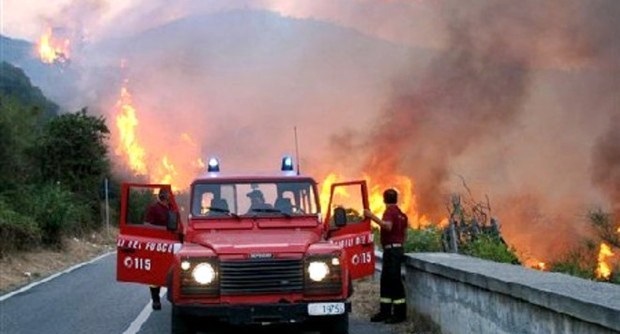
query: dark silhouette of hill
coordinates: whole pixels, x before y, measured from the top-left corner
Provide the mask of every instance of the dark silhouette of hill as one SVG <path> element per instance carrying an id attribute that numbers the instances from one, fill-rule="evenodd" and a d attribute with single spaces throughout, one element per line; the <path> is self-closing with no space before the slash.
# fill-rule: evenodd
<path id="1" fill-rule="evenodd" d="M 0 101 L 8 99 L 13 99 L 21 105 L 32 108 L 37 108 L 43 111 L 43 117 L 50 117 L 57 114 L 59 107 L 54 103 L 50 101 L 46 98 L 38 87 L 32 85 L 31 81 L 26 75 L 23 70 L 4 61 L 0 63 Z"/>
<path id="2" fill-rule="evenodd" d="M 33 44 L 23 40 L 10 38 L 2 35 L 0 35 L 0 62 L 5 61 L 9 63 L 17 63 L 32 57 Z"/>

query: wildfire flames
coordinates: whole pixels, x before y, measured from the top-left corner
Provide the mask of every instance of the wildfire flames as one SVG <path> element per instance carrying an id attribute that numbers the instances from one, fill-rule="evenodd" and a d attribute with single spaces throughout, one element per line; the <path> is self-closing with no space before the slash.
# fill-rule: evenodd
<path id="1" fill-rule="evenodd" d="M 192 179 L 199 171 L 204 169 L 205 165 L 202 159 L 196 158 L 193 163 L 183 164 L 183 168 L 177 168 L 174 161 L 186 161 L 187 156 L 197 154 L 198 147 L 189 134 L 183 133 L 178 137 L 184 148 L 173 150 L 169 147 L 163 147 L 145 138 L 139 138 L 138 126 L 140 126 L 139 113 L 132 100 L 132 96 L 127 86 L 127 80 L 121 89 L 119 98 L 116 104 L 116 124 L 118 132 L 118 142 L 115 152 L 135 175 L 147 177 L 149 183 L 170 184 L 175 191 L 186 189 L 189 185 Z"/>
<path id="2" fill-rule="evenodd" d="M 399 194 L 399 207 L 406 213 L 409 218 L 409 223 L 411 227 L 417 228 L 430 225 L 432 223 L 424 215 L 418 212 L 415 201 L 414 184 L 411 178 L 400 175 L 390 175 L 381 177 L 365 174 L 363 178 L 367 181 L 369 194 L 369 206 L 371 211 L 380 217 L 385 207 L 383 200 L 383 191 L 389 188 L 393 188 L 397 190 Z M 320 197 L 323 210 L 327 210 L 331 186 L 334 183 L 346 181 L 344 177 L 336 173 L 330 173 L 323 179 Z M 340 195 L 347 196 L 344 188 L 338 188 Z"/>
<path id="3" fill-rule="evenodd" d="M 63 63 L 69 60 L 70 56 L 70 40 L 65 38 L 58 38 L 54 36 L 51 28 L 48 28 L 44 34 L 40 37 L 37 46 L 37 51 L 40 58 L 42 62 L 50 64 L 57 62 Z"/>
<path id="4" fill-rule="evenodd" d="M 145 152 L 143 148 L 137 140 L 136 133 L 136 129 L 139 123 L 136 115 L 136 111 L 132 103 L 132 98 L 126 86 L 122 86 L 120 94 L 120 98 L 117 103 L 117 109 L 116 124 L 119 131 L 120 142 L 119 146 L 116 150 L 116 155 L 126 156 L 129 167 L 136 173 L 142 175 L 148 174 L 145 162 Z"/>
<path id="5" fill-rule="evenodd" d="M 611 256 L 615 256 L 611 249 L 607 244 L 601 243 L 599 252 L 598 257 L 598 265 L 596 269 L 596 274 L 597 278 L 607 280 L 610 278 L 612 272 L 610 266 L 611 265 L 607 262 Z"/>

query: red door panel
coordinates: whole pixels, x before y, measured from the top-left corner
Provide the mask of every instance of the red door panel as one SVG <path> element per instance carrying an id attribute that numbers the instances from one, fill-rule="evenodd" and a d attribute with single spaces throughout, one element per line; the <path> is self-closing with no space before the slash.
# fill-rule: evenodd
<path id="1" fill-rule="evenodd" d="M 372 275 L 375 269 L 374 243 L 370 220 L 364 217 L 363 210 L 368 208 L 368 195 L 366 181 L 351 181 L 353 182 L 337 183 L 332 185 L 328 209 L 325 222 L 330 228 L 329 239 L 343 246 L 346 252 L 347 262 L 352 279 L 360 278 Z M 347 225 L 339 228 L 335 227 L 331 217 L 335 207 L 344 207 L 347 213 Z"/>
<path id="2" fill-rule="evenodd" d="M 166 227 L 149 225 L 144 223 L 144 216 L 148 207 L 157 200 L 157 194 L 161 188 L 170 190 L 170 185 L 146 184 L 123 184 L 121 190 L 121 208 L 119 225 L 120 231 L 117 240 L 117 281 L 132 282 L 155 285 L 165 285 L 166 277 L 174 258 L 174 253 L 178 252 L 181 246 L 182 223 L 178 220 L 178 229 L 170 232 Z M 171 191 L 171 197 L 170 201 L 171 211 L 179 217 L 177 204 Z"/>

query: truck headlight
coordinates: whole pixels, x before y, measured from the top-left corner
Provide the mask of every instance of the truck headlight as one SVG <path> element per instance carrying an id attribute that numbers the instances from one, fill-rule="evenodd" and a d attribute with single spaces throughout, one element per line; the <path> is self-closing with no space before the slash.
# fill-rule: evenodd
<path id="1" fill-rule="evenodd" d="M 204 285 L 212 283 L 215 279 L 215 271 L 212 265 L 208 263 L 198 263 L 194 268 L 192 272 L 192 276 L 195 281 L 200 284 Z"/>
<path id="2" fill-rule="evenodd" d="M 304 265 L 305 270 L 304 285 L 304 295 L 310 296 L 323 295 L 335 295 L 343 292 L 342 267 L 340 259 L 341 253 L 323 254 L 309 255 L 305 258 Z"/>
<path id="3" fill-rule="evenodd" d="M 310 279 L 316 282 L 319 282 L 325 279 L 329 273 L 329 267 L 325 262 L 319 261 L 314 261 L 309 263 L 308 268 L 308 272 Z"/>

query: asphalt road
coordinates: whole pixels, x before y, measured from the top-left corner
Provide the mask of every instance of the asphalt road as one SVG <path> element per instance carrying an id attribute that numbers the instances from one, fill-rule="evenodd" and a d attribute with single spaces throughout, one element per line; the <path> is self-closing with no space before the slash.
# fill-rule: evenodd
<path id="1" fill-rule="evenodd" d="M 0 334 L 29 333 L 87 333 L 98 334 L 121 333 L 125 334 L 144 333 L 170 333 L 171 305 L 162 297 L 163 307 L 161 311 L 151 311 L 148 288 L 142 285 L 117 283 L 115 279 L 115 254 L 111 254 L 12 296 L 0 296 Z M 361 334 L 391 334 L 389 327 L 350 317 L 350 333 Z M 253 333 L 299 333 L 308 334 L 312 333 L 289 327 L 240 328 L 230 327 L 221 329 L 221 333 L 239 333 L 251 331 Z"/>

